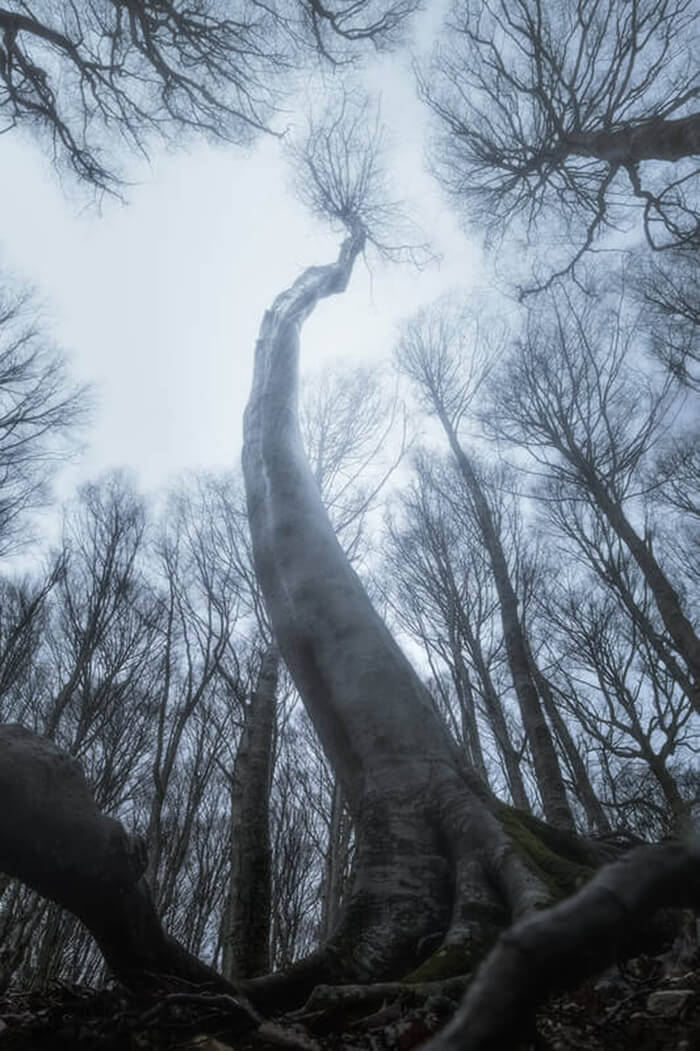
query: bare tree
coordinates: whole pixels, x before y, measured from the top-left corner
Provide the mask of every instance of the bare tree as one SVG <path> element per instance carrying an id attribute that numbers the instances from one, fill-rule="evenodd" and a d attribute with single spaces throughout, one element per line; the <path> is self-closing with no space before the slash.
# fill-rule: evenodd
<path id="1" fill-rule="evenodd" d="M 0 579 L 0 712 L 5 722 L 13 712 L 13 696 L 16 690 L 27 683 L 37 662 L 42 633 L 46 627 L 48 598 L 66 568 L 63 560 L 59 559 L 39 581 L 26 580 L 17 582 L 7 579 Z"/>
<path id="2" fill-rule="evenodd" d="M 240 584 L 237 568 L 216 545 L 216 535 L 221 526 L 213 515 L 206 484 L 182 489 L 171 494 L 158 546 L 158 551 L 163 584 L 161 630 L 163 639 L 158 649 L 159 672 L 158 685 L 151 700 L 156 718 L 156 730 L 152 763 L 152 790 L 147 837 L 149 859 L 146 875 L 159 908 L 165 913 L 172 903 L 178 879 L 178 870 L 188 849 L 189 833 L 195 818 L 206 778 L 200 762 L 196 778 L 190 778 L 176 811 L 176 828 L 170 830 L 168 849 L 161 828 L 171 781 L 176 776 L 180 755 L 195 718 L 218 678 L 234 688 L 233 701 L 240 667 L 232 639 L 239 608 Z M 194 733 L 200 749 L 205 743 L 200 733 Z M 214 763 L 211 755 L 205 762 Z"/>
<path id="3" fill-rule="evenodd" d="M 269 644 L 261 656 L 257 680 L 246 706 L 243 728 L 236 754 L 231 781 L 231 863 L 230 888 L 223 945 L 222 970 L 226 977 L 252 977 L 269 972 L 270 966 L 270 924 L 272 904 L 272 865 L 269 823 L 277 683 L 279 668 L 279 656 L 275 644 Z"/>
<path id="4" fill-rule="evenodd" d="M 663 569 L 649 534 L 641 535 L 632 518 L 643 487 L 642 468 L 662 437 L 677 407 L 676 392 L 670 378 L 660 384 L 634 363 L 637 325 L 627 317 L 619 300 L 602 307 L 587 297 L 562 289 L 529 315 L 527 328 L 493 386 L 493 402 L 485 414 L 491 431 L 528 450 L 541 471 L 549 476 L 554 513 L 580 517 L 590 506 L 629 551 L 642 572 L 668 637 L 665 644 L 651 626 L 648 637 L 656 638 L 659 656 L 672 649 L 684 667 L 675 667 L 681 686 L 690 692 L 699 711 L 697 688 L 700 671 L 700 644 L 678 586 Z M 574 530 L 584 544 L 593 539 L 590 526 Z"/>
<path id="5" fill-rule="evenodd" d="M 337 62 L 348 59 L 347 51 L 368 42 L 389 45 L 418 4 L 412 0 L 362 0 L 352 5 L 319 4 L 316 0 L 289 0 L 274 6 L 241 0 L 232 11 L 230 4 L 209 0 L 192 6 L 177 0 L 114 3 L 98 0 L 62 6 L 43 0 L 30 6 L 15 3 L 0 11 L 0 113 L 5 117 L 4 131 L 20 124 L 38 130 L 51 143 L 55 159 L 68 165 L 78 178 L 100 189 L 113 189 L 120 177 L 112 146 L 115 136 L 127 147 L 143 153 L 154 133 L 168 137 L 193 132 L 237 143 L 248 143 L 254 134 L 268 128 L 294 69 L 310 50 Z"/>
<path id="6" fill-rule="evenodd" d="M 424 265 L 433 259 L 433 254 L 409 216 L 402 201 L 394 198 L 389 187 L 384 163 L 385 131 L 379 104 L 359 89 L 345 86 L 318 112 L 310 108 L 301 134 L 290 141 L 288 149 L 294 168 L 297 194 L 312 214 L 325 219 L 338 232 L 354 228 L 362 238 L 364 248 L 369 245 L 384 258 L 392 260 L 407 260 L 417 266 Z"/>
<path id="7" fill-rule="evenodd" d="M 563 592 L 549 608 L 550 642 L 558 635 L 558 663 L 567 689 L 557 692 L 557 697 L 579 720 L 589 739 L 598 743 L 599 750 L 625 761 L 642 761 L 654 775 L 670 812 L 681 829 L 689 825 L 689 802 L 683 798 L 669 765 L 676 752 L 691 754 L 698 749 L 697 732 L 693 731 L 693 709 L 668 670 L 659 661 L 647 638 L 620 608 L 613 594 L 606 594 L 587 581 Z"/>
<path id="8" fill-rule="evenodd" d="M 365 527 L 368 514 L 373 510 L 382 491 L 403 458 L 406 447 L 406 430 L 396 390 L 390 390 L 376 370 L 363 367 L 348 369 L 335 366 L 311 377 L 303 386 L 300 407 L 300 422 L 305 450 L 335 530 L 349 556 L 354 561 L 362 554 Z"/>
<path id="9" fill-rule="evenodd" d="M 489 559 L 498 596 L 505 648 L 523 725 L 532 757 L 546 818 L 559 827 L 573 829 L 574 821 L 567 797 L 559 761 L 533 676 L 527 642 L 518 608 L 518 600 L 498 521 L 476 458 L 467 453 L 459 435 L 459 427 L 486 377 L 488 359 L 494 352 L 480 332 L 480 326 L 465 313 L 444 301 L 422 312 L 404 326 L 397 350 L 399 368 L 417 384 L 428 411 L 438 418 L 448 440 Z M 471 358 L 466 353 L 468 340 L 473 346 Z"/>
<path id="10" fill-rule="evenodd" d="M 5 292 L 0 297 L 0 554 L 6 555 L 32 538 L 28 524 L 29 512 L 45 503 L 49 492 L 48 487 L 53 469 L 73 448 L 74 428 L 83 420 L 87 406 L 85 392 L 71 383 L 62 357 L 50 347 L 36 323 L 36 313 L 29 296 Z"/>
<path id="11" fill-rule="evenodd" d="M 342 293 L 365 246 L 391 244 L 382 230 L 381 172 L 359 153 L 348 154 L 350 140 L 338 124 L 338 134 L 325 137 L 319 179 L 334 187 L 338 170 L 345 173 L 347 193 L 330 197 L 324 213 L 346 230 L 336 261 L 310 268 L 277 297 L 264 316 L 257 345 L 253 385 L 245 419 L 243 464 L 255 564 L 274 634 L 345 795 L 356 832 L 356 863 L 338 925 L 318 952 L 280 976 L 253 980 L 245 986 L 258 1004 L 299 1002 L 317 980 L 363 979 L 412 971 L 412 978 L 467 971 L 509 919 L 528 919 L 502 942 L 453 1028 L 434 1047 L 458 1047 L 474 1014 L 486 1021 L 481 1046 L 487 1046 L 489 1028 L 503 1028 L 503 1011 L 488 982 L 513 966 L 517 985 L 510 989 L 516 1018 L 529 1003 L 531 990 L 509 945 L 531 947 L 547 981 L 560 962 L 578 976 L 582 961 L 604 963 L 623 926 L 675 897 L 693 901 L 698 865 L 696 851 L 679 843 L 651 849 L 603 872 L 571 903 L 543 914 L 540 910 L 579 885 L 612 850 L 501 804 L 471 769 L 436 712 L 434 703 L 379 615 L 335 535 L 302 444 L 298 415 L 298 362 L 300 327 L 322 298 Z M 0 808 L 0 866 L 80 916 L 96 936 L 114 973 L 132 986 L 183 979 L 225 991 L 231 1011 L 248 1025 L 257 1022 L 234 988 L 163 932 L 143 876 L 147 860 L 141 843 L 99 812 L 79 768 L 51 743 L 23 729 L 3 727 L 0 733 L 0 788 L 12 805 Z M 184 648 L 180 671 L 194 684 L 198 664 L 222 667 L 220 640 L 229 633 L 225 605 L 218 607 L 202 543 L 186 535 L 197 599 L 191 602 L 180 581 L 173 608 L 191 613 L 192 649 Z M 187 760 L 205 782 L 213 765 L 208 711 L 191 737 Z M 362 208 L 339 213 L 333 201 L 350 201 L 357 171 L 378 172 L 366 182 Z M 196 908 L 193 944 L 205 946 L 204 911 Z M 217 829 L 214 805 L 202 819 L 202 830 Z M 204 795 L 191 777 L 195 819 Z M 575 960 L 562 930 L 574 924 Z M 192 867 L 200 875 L 222 870 L 203 866 Z M 226 676 L 211 672 L 211 690 Z M 288 837 L 298 864 L 305 856 Z M 363 148 L 377 147 L 370 134 Z"/>
<path id="12" fill-rule="evenodd" d="M 645 318 L 650 330 L 650 349 L 682 384 L 700 393 L 700 297 L 697 291 L 700 274 L 700 261 L 692 246 L 683 250 L 678 249 L 657 257 L 639 252 L 633 254 L 628 267 L 627 275 L 632 293 L 645 308 Z"/>
<path id="13" fill-rule="evenodd" d="M 600 855 L 599 848 L 565 831 L 556 830 L 497 803 L 467 766 L 436 712 L 433 702 L 375 610 L 336 539 L 302 447 L 297 411 L 299 330 L 320 299 L 342 292 L 367 241 L 360 217 L 346 215 L 348 234 L 334 263 L 308 268 L 266 311 L 257 343 L 253 386 L 245 417 L 243 461 L 255 562 L 276 639 L 342 787 L 356 827 L 357 851 L 352 886 L 338 926 L 321 950 L 280 977 L 254 983 L 250 990 L 259 1004 L 270 998 L 278 1005 L 301 998 L 315 982 L 402 973 L 425 954 L 425 938 L 439 930 L 445 938 L 432 966 L 466 967 L 505 909 L 524 914 L 549 900 L 552 892 L 543 871 L 558 850 L 568 857 L 574 873 Z M 535 870 L 525 863 L 517 831 L 527 819 L 544 851 Z M 339 165 L 361 163 L 361 159 L 346 157 L 342 135 L 337 141 Z"/>
<path id="14" fill-rule="evenodd" d="M 567 273 L 606 231 L 618 229 L 641 211 L 646 239 L 653 248 L 698 244 L 697 156 L 700 152 L 700 115 L 697 110 L 698 82 L 693 53 L 698 13 L 691 0 L 584 0 L 576 4 L 535 0 L 486 0 L 480 4 L 456 0 L 429 70 L 419 73 L 420 92 L 437 119 L 437 138 L 433 155 L 434 169 L 453 196 L 465 203 L 492 234 L 512 225 L 524 232 L 531 244 L 547 245 L 547 258 L 538 286 L 549 285 L 554 275 Z M 548 232 L 555 220 L 556 240 Z"/>
<path id="15" fill-rule="evenodd" d="M 476 770 L 487 780 L 477 712 L 476 698 L 493 735 L 505 769 L 508 790 L 515 805 L 529 812 L 530 805 L 522 773 L 523 753 L 508 724 L 503 695 L 509 684 L 501 684 L 502 644 L 497 615 L 498 604 L 479 533 L 454 509 L 462 494 L 455 494 L 454 503 L 444 493 L 452 489 L 455 479 L 448 470 L 440 471 L 434 459 L 423 455 L 415 461 L 415 482 L 400 495 L 399 518 L 389 521 L 389 544 L 386 556 L 387 587 L 394 603 L 398 624 L 425 648 L 437 693 L 442 695 L 440 665 L 449 667 L 458 704 L 458 717 L 452 717 L 453 733 L 462 742 Z"/>

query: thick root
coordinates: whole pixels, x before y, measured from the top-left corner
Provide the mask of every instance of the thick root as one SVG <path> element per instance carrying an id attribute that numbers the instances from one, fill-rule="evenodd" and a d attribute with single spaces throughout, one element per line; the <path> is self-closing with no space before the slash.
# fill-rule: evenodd
<path id="1" fill-rule="evenodd" d="M 529 917 L 502 935 L 496 946 L 477 973 L 458 1012 L 448 1026 L 426 1046 L 426 1051 L 492 1051 L 508 1046 L 509 1039 L 522 1032 L 540 1001 L 551 993 L 600 970 L 614 960 L 628 932 L 663 906 L 700 906 L 700 846 L 697 842 L 686 844 L 675 843 L 639 848 L 602 870 L 574 896 L 548 910 Z"/>

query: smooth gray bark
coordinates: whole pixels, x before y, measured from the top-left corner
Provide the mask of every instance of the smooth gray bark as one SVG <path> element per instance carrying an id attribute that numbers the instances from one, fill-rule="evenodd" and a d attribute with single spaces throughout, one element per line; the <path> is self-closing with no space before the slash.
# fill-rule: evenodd
<path id="1" fill-rule="evenodd" d="M 483 944 L 485 929 L 493 930 L 509 914 L 519 916 L 551 900 L 551 892 L 540 877 L 523 863 L 495 814 L 495 801 L 470 771 L 436 713 L 431 698 L 372 605 L 335 536 L 302 447 L 297 414 L 299 336 L 301 326 L 320 299 L 344 291 L 365 239 L 359 228 L 345 240 L 336 263 L 308 268 L 265 314 L 257 343 L 253 384 L 244 422 L 243 464 L 255 566 L 276 639 L 346 797 L 356 830 L 357 850 L 353 884 L 338 928 L 319 954 L 287 974 L 259 986 L 259 1004 L 267 996 L 279 1008 L 302 997 L 318 980 L 368 980 L 407 970 L 427 936 L 439 934 Z"/>
<path id="2" fill-rule="evenodd" d="M 695 113 L 681 118 L 671 119 L 656 117 L 634 124 L 628 124 L 613 130 L 594 132 L 571 133 L 564 141 L 564 151 L 581 156 L 597 158 L 612 165 L 633 165 L 650 160 L 675 162 L 684 158 L 700 154 L 700 113 Z"/>
<path id="3" fill-rule="evenodd" d="M 350 823 L 347 816 L 341 790 L 336 779 L 333 786 L 328 842 L 324 871 L 324 884 L 322 904 L 321 935 L 323 939 L 328 938 L 337 926 L 344 889 L 345 876 L 348 858 L 350 831 Z"/>

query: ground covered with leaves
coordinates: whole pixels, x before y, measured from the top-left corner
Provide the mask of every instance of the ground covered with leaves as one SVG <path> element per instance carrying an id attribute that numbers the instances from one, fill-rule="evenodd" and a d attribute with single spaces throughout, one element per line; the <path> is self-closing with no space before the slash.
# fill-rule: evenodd
<path id="1" fill-rule="evenodd" d="M 9 992 L 0 1001 L 0 1051 L 93 1051 L 227 1051 L 268 1051 L 275 1048 L 306 1051 L 406 1051 L 420 1046 L 449 1019 L 462 995 L 466 979 L 455 979 L 415 989 L 390 985 L 376 988 L 376 995 L 354 987 L 350 995 L 337 997 L 332 990 L 323 991 L 301 1010 L 242 1032 L 239 1011 L 222 996 L 184 991 L 145 1003 L 115 987 L 98 990 L 57 983 L 44 992 Z M 700 1051 L 700 960 L 692 968 L 670 974 L 660 958 L 641 956 L 572 992 L 549 1001 L 537 1014 L 530 1033 L 523 1033 L 519 1051 Z"/>

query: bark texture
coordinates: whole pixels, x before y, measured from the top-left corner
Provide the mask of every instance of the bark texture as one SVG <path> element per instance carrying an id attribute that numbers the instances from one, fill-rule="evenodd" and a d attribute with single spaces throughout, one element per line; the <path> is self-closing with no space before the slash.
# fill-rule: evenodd
<path id="1" fill-rule="evenodd" d="M 226 978 L 247 978 L 267 973 L 270 965 L 269 950 L 272 874 L 269 817 L 270 789 L 279 659 L 277 647 L 271 644 L 264 652 L 256 686 L 247 708 L 245 723 L 235 762 L 231 793 L 231 875 L 223 947 L 223 973 Z"/>
<path id="2" fill-rule="evenodd" d="M 627 125 L 608 131 L 572 133 L 565 141 L 565 146 L 571 154 L 596 158 L 612 165 L 632 165 L 651 160 L 675 162 L 683 158 L 700 154 L 700 113 L 694 113 L 682 118 L 670 119 L 655 117 L 635 125 Z"/>
<path id="3" fill-rule="evenodd" d="M 537 1005 L 547 996 L 613 963 L 626 938 L 662 906 L 700 908 L 700 845 L 698 841 L 637 848 L 616 863 L 606 866 L 577 894 L 546 912 L 526 919 L 501 936 L 494 950 L 478 971 L 460 1007 L 450 1024 L 425 1047 L 425 1051 L 500 1051 L 524 1033 Z"/>

